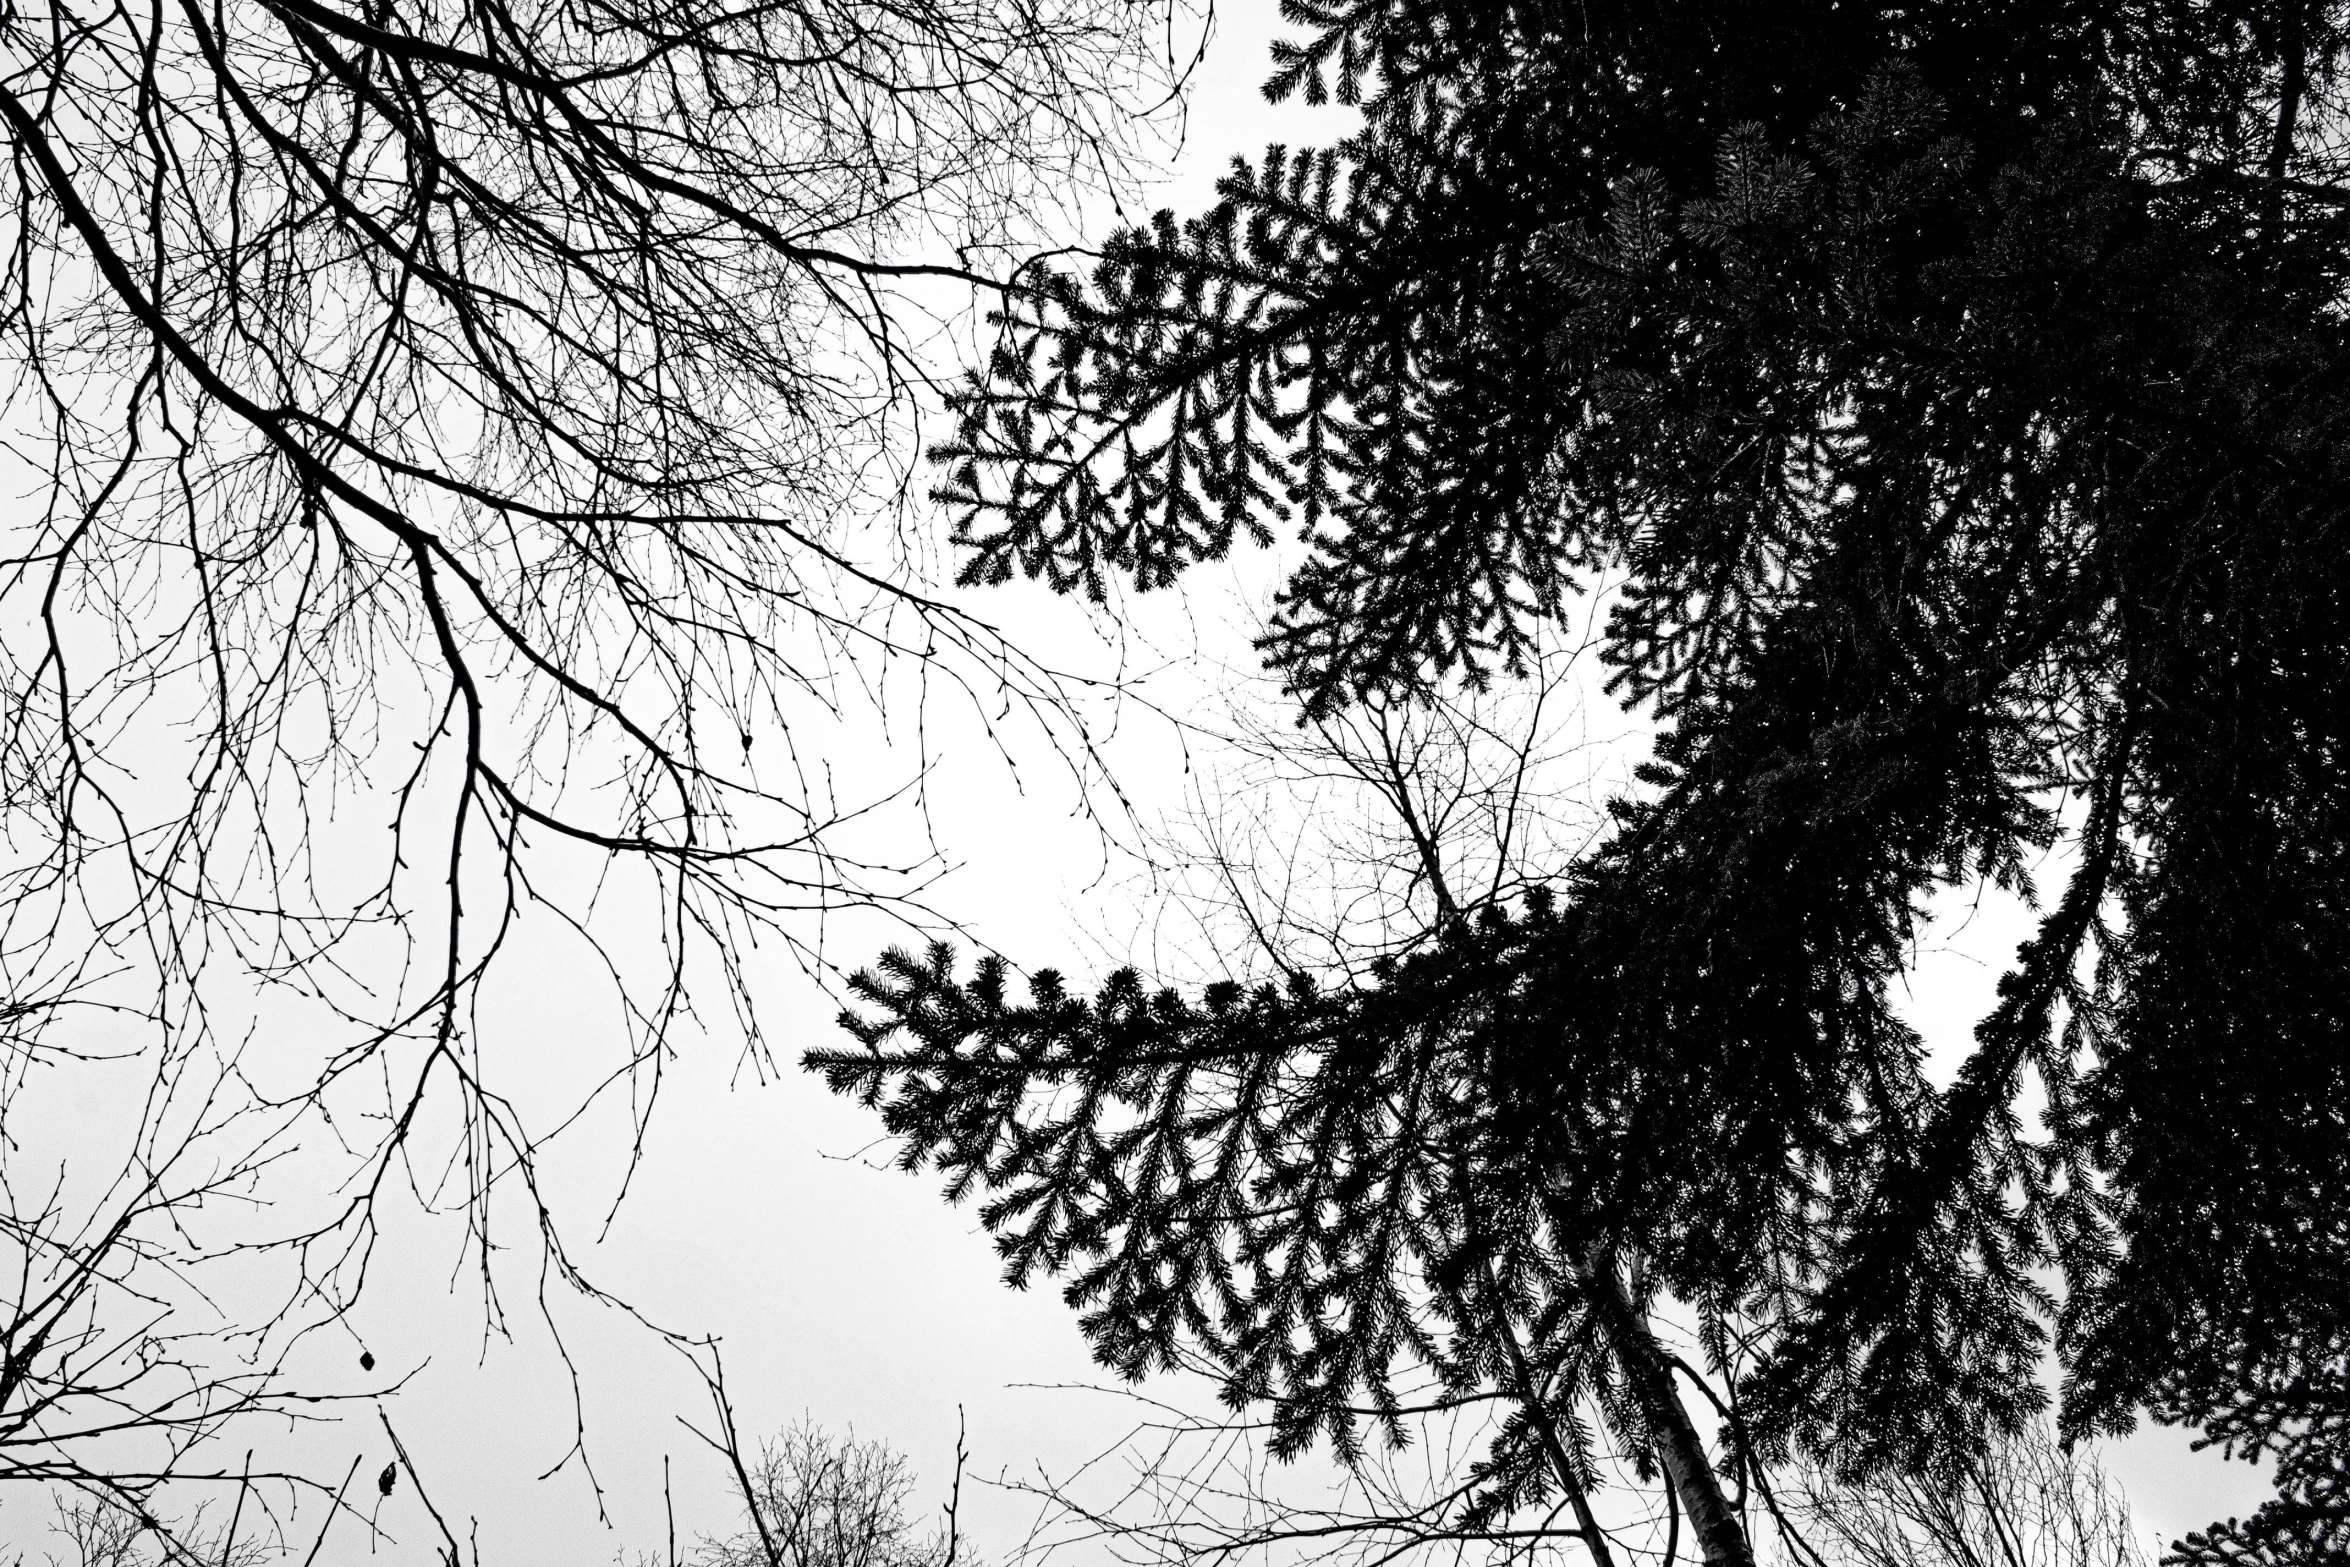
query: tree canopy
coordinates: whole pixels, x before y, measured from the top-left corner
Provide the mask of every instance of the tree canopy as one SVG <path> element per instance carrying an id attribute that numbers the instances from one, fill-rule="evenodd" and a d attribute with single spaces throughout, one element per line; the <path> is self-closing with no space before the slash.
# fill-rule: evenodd
<path id="1" fill-rule="evenodd" d="M 541 1183 L 550 1147 L 618 1133 L 594 1179 L 616 1201 L 635 1174 L 671 1047 L 701 1022 L 739 1025 L 765 1061 L 741 954 L 763 934 L 810 963 L 833 910 L 874 907 L 917 919 L 939 859 L 915 812 L 931 729 L 907 719 L 933 677 L 990 727 L 1034 719 L 1042 744 L 1084 745 L 1070 682 L 934 592 L 889 529 L 907 424 L 975 287 L 1002 288 L 1054 203 L 1118 175 L 1181 90 L 1186 13 L 1153 0 L 805 0 L 193 0 L 158 6 L 33 4 L 0 11 L 0 410 L 0 1094 L 0 1472 L 0 1480 L 75 1490 L 102 1523 L 198 1517 L 184 1492 L 260 1486 L 336 1517 L 354 1510 L 298 1444 L 279 1472 L 229 1465 L 230 1432 L 261 1425 L 266 1444 L 341 1406 L 376 1354 L 321 1361 L 304 1345 L 366 1331 L 363 1292 L 410 1289 L 386 1237 L 437 1218 L 478 1281 L 485 1332 L 522 1291 L 562 1350 L 554 1306 L 612 1299 L 567 1241 L 581 1166 Z M 409 1380 L 387 1364 L 369 1397 Z"/>
<path id="2" fill-rule="evenodd" d="M 1478 1317 L 1517 1323 L 1556 1361 L 1620 1276 L 1701 1312 L 1743 1450 L 1824 1454 L 1849 1473 L 1957 1464 L 2037 1410 L 2052 1345 L 2073 1433 L 2119 1430 L 2143 1410 L 2282 1457 L 2277 1504 L 2193 1548 L 2290 1556 L 2344 1550 L 2350 1512 L 2337 1457 L 2350 1300 L 2350 1052 L 2342 1046 L 2350 856 L 2348 517 L 2350 167 L 2341 70 L 2350 9 L 2333 3 L 1531 4 L 1299 0 L 1269 89 L 1360 103 L 1360 135 L 1235 165 L 1209 211 L 1112 235 L 1090 277 L 1055 274 L 1001 312 L 1002 340 L 940 452 L 971 582 L 1040 576 L 1063 592 L 1162 587 L 1241 540 L 1305 539 L 1261 645 L 1307 713 L 1513 672 L 1537 626 L 1605 573 L 1621 579 L 1606 638 L 1615 691 L 1658 716 L 1656 751 L 1606 837 L 1523 908 L 1473 910 L 1368 985 L 1219 990 L 1185 1002 L 1121 974 L 1087 1002 L 1047 976 L 1021 1005 L 997 965 L 959 984 L 945 955 L 895 956 L 864 984 L 863 1048 L 812 1057 L 965 1191 L 981 1187 L 1015 1275 L 1065 1269 L 1105 1360 L 1134 1373 L 1204 1344 L 1237 1399 L 1276 1398 L 1292 1431 L 1347 1433 L 1402 1355 L 1455 1365 L 1502 1352 Z M 1984 880 L 2042 901 L 1956 1076 L 1938 1086 L 1894 1001 L 1929 897 Z"/>

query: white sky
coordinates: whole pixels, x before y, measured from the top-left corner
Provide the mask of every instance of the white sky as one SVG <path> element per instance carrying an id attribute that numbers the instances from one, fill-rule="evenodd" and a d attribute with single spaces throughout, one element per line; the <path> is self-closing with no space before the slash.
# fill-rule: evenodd
<path id="1" fill-rule="evenodd" d="M 1055 1290 L 1007 1291 L 973 1215 L 941 1204 L 936 1182 L 858 1160 L 877 1132 L 872 1118 L 788 1067 L 802 1047 L 832 1038 L 830 1002 L 774 955 L 765 1023 L 788 1070 L 761 1082 L 722 1044 L 687 1049 L 671 1072 L 640 1177 L 605 1241 L 587 1254 L 591 1270 L 658 1322 L 720 1337 L 745 1430 L 772 1431 L 804 1414 L 827 1428 L 892 1442 L 916 1462 L 925 1504 L 943 1499 L 960 1405 L 967 1415 L 974 1480 L 1008 1471 L 1064 1473 L 1113 1444 L 1132 1419 L 1115 1398 L 1038 1387 L 1100 1380 Z M 562 1368 L 524 1312 L 513 1344 L 483 1340 L 477 1301 L 464 1277 L 450 1281 L 451 1236 L 391 1236 L 363 1329 L 383 1366 L 416 1373 L 390 1409 L 444 1513 L 479 1519 L 482 1561 L 503 1567 L 595 1562 L 662 1546 L 662 1456 L 669 1455 L 680 1531 L 732 1526 L 722 1474 L 675 1417 L 703 1418 L 694 1382 L 610 1314 L 584 1307 L 566 1319 L 589 1407 L 589 1440 L 612 1523 L 601 1525 L 577 1465 L 536 1480 L 568 1447 L 572 1416 Z M 983 940 L 1028 961 L 1085 971 L 1147 929 L 1132 862 L 1105 854 L 1060 775 L 1031 761 L 1017 784 L 966 725 L 945 721 L 932 797 L 939 839 L 962 864 L 936 901 Z M 1215 38 L 1193 92 L 1187 142 L 1168 182 L 1147 204 L 1196 211 L 1233 153 L 1331 138 L 1332 116 L 1261 101 L 1273 0 L 1222 0 Z M 1215 659 L 1249 663 L 1237 610 L 1264 569 L 1200 574 L 1192 601 L 1141 604 L 1142 635 L 1122 653 L 1129 671 L 1174 661 L 1150 687 L 1178 706 L 1213 693 Z M 2184 1438 L 2164 1432 L 2128 1443 L 2109 1458 L 2143 1521 L 2174 1533 L 2252 1504 L 2261 1491 L 2247 1471 L 2184 1457 Z M 1930 1038 L 1961 1043 L 2022 928 L 2014 911 L 1988 910 L 1923 968 L 1913 1005 Z M 1187 754 L 1165 723 L 1136 712 L 1109 753 L 1116 778 L 1146 817 L 1182 807 Z M 977 602 L 1032 649 L 1096 668 L 1114 656 L 1079 612 L 1024 586 Z M 552 1051 L 589 1020 L 557 958 L 508 979 L 512 1023 Z M 1001 1557 L 1033 1511 L 1017 1498 L 966 1487 L 966 1524 L 981 1557 Z M 386 1562 L 431 1561 L 432 1532 L 403 1486 L 383 1514 L 400 1539 L 373 1547 Z M 371 1418 L 309 1435 L 321 1452 L 360 1452 L 366 1477 L 389 1456 Z M 26 1507 L 0 1499 L 0 1539 L 35 1544 Z M 356 1561 L 368 1542 L 341 1524 L 322 1561 Z M 835 950 L 867 956 L 872 932 L 845 922 Z M 587 1236 L 599 1211 L 582 1205 L 573 1230 Z"/>

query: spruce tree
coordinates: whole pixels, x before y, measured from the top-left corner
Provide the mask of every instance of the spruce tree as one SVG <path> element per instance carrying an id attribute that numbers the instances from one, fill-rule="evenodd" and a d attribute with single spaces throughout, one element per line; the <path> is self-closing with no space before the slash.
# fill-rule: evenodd
<path id="1" fill-rule="evenodd" d="M 1295 1440 L 1347 1434 L 1398 1355 L 1466 1368 L 1516 1321 L 1561 1365 L 1622 1265 L 1763 1356 L 1736 1371 L 1732 1448 L 1765 1460 L 1799 1447 L 1853 1473 L 1957 1465 L 2034 1414 L 2052 1343 L 2074 1433 L 2122 1429 L 2141 1411 L 2282 1454 L 2277 1508 L 2179 1547 L 2304 1559 L 2347 1548 L 2339 1453 L 2350 1275 L 2350 924 L 2349 131 L 2342 66 L 2350 6 L 2314 2 L 1513 4 L 1297 0 L 1271 89 L 1359 101 L 1365 129 L 1342 145 L 1237 164 L 1208 212 L 1115 234 L 1089 278 L 1040 272 L 940 452 L 972 582 L 1039 576 L 1065 592 L 1160 588 L 1244 538 L 1308 540 L 1262 645 L 1308 712 L 1513 672 L 1536 626 L 1604 569 L 1627 580 L 1607 629 L 1616 690 L 1660 719 L 1657 749 L 1609 836 L 1527 910 L 1486 910 L 1366 987 L 1158 997 L 1126 975 L 1089 1002 L 899 955 L 864 983 L 863 1047 L 814 1058 L 987 1206 L 1015 1272 L 1066 1270 L 1105 1359 L 1136 1373 L 1208 1344 L 1239 1398 L 1276 1397 Z M 1925 898 L 1976 880 L 2041 894 L 2041 914 L 1950 1085 L 1934 1088 L 1892 1003 Z M 2027 866 L 2061 840 L 2062 883 L 2034 890 Z M 1630 1432 L 1659 1411 L 1618 1397 Z"/>

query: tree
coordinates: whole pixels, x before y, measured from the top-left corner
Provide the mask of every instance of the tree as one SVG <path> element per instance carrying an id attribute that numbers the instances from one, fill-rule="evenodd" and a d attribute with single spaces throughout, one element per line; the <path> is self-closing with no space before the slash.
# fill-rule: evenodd
<path id="1" fill-rule="evenodd" d="M 944 1529 L 934 1536 L 921 1530 L 904 1512 L 914 1484 L 904 1456 L 882 1443 L 835 1437 L 804 1421 L 761 1446 L 753 1462 L 741 1470 L 746 1525 L 729 1537 L 705 1539 L 691 1557 L 696 1567 L 952 1567 L 960 1552 L 955 1504 L 949 1502 Z M 959 1500 L 961 1452 L 954 1486 Z"/>
<path id="2" fill-rule="evenodd" d="M 1381 1444 L 1343 1465 L 1285 1462 L 1267 1452 L 1265 1423 L 1242 1412 L 1213 1413 L 1170 1405 L 1140 1390 L 1093 1390 L 1141 1405 L 1137 1426 L 1123 1443 L 1062 1475 L 998 1482 L 1036 1499 L 1040 1513 L 1021 1550 L 1030 1560 L 1105 1559 L 1132 1567 L 1247 1561 L 1291 1567 L 1365 1567 L 1395 1561 L 1454 1561 L 1516 1567 L 1580 1560 L 1590 1548 L 1582 1523 L 1559 1488 L 1480 1508 L 1490 1476 L 1480 1459 L 1512 1404 L 1499 1392 L 1449 1401 L 1410 1386 L 1398 1391 L 1409 1445 L 1391 1448 Z M 1592 1497 L 1610 1552 L 1636 1560 L 1657 1556 L 1670 1530 L 1667 1496 L 1639 1484 Z"/>
<path id="3" fill-rule="evenodd" d="M 1113 1365 L 1130 1376 L 1183 1365 L 1221 1376 L 1229 1404 L 1272 1403 L 1270 1453 L 1292 1459 L 1320 1432 L 1379 1506 L 1241 1525 L 1225 1518 L 1166 1520 L 1146 1532 L 1155 1549 L 1226 1554 L 1308 1534 L 1333 1551 L 1489 1542 L 1508 1556 L 1572 1538 L 1606 1564 L 1611 1530 L 1594 1501 L 1607 1467 L 1669 1484 L 1661 1506 L 1716 1553 L 1744 1556 L 1748 1456 L 1729 1445 L 1720 1467 L 1739 1476 L 1734 1505 L 1673 1378 L 1704 1379 L 1659 1338 L 1642 1260 L 1594 1250 L 1562 1253 L 1546 1216 L 1527 1212 L 1498 1248 L 1488 1239 L 1512 1198 L 1494 1179 L 1495 1150 L 1478 1123 L 1491 1087 L 1476 1068 L 1407 1045 L 1395 1085 L 1366 1095 L 1371 1117 L 1292 1090 L 1328 1063 L 1262 1060 L 1266 1009 L 1309 1017 L 1319 998 L 1300 949 L 1326 950 L 1328 970 L 1388 988 L 1429 968 L 1422 947 L 1456 945 L 1471 916 L 1493 929 L 1538 843 L 1532 818 L 1560 810 L 1555 709 L 1574 660 L 1551 656 L 1526 702 L 1450 699 L 1325 715 L 1269 758 L 1273 766 L 1340 783 L 1314 854 L 1348 860 L 1328 890 L 1337 910 L 1319 921 L 1287 868 L 1276 916 L 1265 888 L 1245 886 L 1249 852 L 1219 837 L 1208 853 L 1261 957 L 1288 977 L 1288 994 L 1213 984 L 1201 1018 L 1170 992 L 1147 1000 L 1131 970 L 1114 977 L 1093 1009 L 1063 1002 L 1055 974 L 1036 976 L 1034 1008 L 1006 1004 L 1000 959 L 958 987 L 949 948 L 890 956 L 851 986 L 880 1016 L 843 1019 L 872 1049 L 809 1053 L 836 1085 L 874 1099 L 903 1071 L 885 1118 L 910 1164 L 933 1157 L 958 1180 L 1014 1188 L 982 1210 L 1021 1283 L 1035 1264 L 1076 1269 L 1068 1293 Z M 1487 1412 L 1485 1456 L 1413 1498 L 1356 1438 L 1356 1416 L 1374 1416 L 1394 1449 L 1466 1409 Z M 1210 1324 L 1168 1276 L 1206 1278 L 1224 1319 Z M 1223 1109 L 1234 1071 L 1267 1077 Z M 1271 827 L 1290 857 L 1300 851 L 1296 823 Z M 1733 1364 L 1719 1335 L 1704 1350 L 1718 1372 Z M 889 1061 L 876 1048 L 896 1035 L 913 1047 Z M 1197 1367 L 1180 1347 L 1186 1330 L 1206 1352 Z M 1347 1298 L 1356 1278 L 1378 1292 L 1367 1304 Z M 1414 1144 L 1400 1161 L 1383 1144 Z"/>
<path id="4" fill-rule="evenodd" d="M 1473 1403 L 1415 1422 L 1413 1447 L 1379 1455 L 1326 1486 L 1268 1463 L 1246 1417 L 1224 1419 L 1173 1409 L 1130 1391 L 1149 1411 L 1121 1450 L 1091 1459 L 1066 1480 L 1043 1479 L 1017 1487 L 1037 1495 L 1046 1509 L 1026 1551 L 1030 1555 L 1103 1557 L 1138 1566 L 1245 1559 L 1286 1564 L 1358 1564 L 1407 1560 L 1446 1560 L 1517 1564 L 1573 1559 L 1582 1549 L 1576 1532 L 1535 1511 L 1480 1531 L 1464 1527 L 1451 1502 L 1476 1479 L 1474 1430 L 1488 1415 Z M 2143 1567 L 2151 1558 L 2122 1493 L 2087 1452 L 2061 1443 L 2047 1423 L 1996 1441 L 1970 1471 L 1941 1484 L 1889 1472 L 1849 1483 L 1816 1464 L 1799 1464 L 1772 1477 L 1768 1502 L 1753 1500 L 1758 1547 L 1766 1560 L 1808 1567 Z M 1617 1506 L 1609 1531 L 1617 1549 L 1632 1560 L 1677 1560 L 1685 1539 L 1660 1497 L 1648 1517 Z"/>
<path id="5" fill-rule="evenodd" d="M 1152 881 L 1142 890 L 1175 928 L 1155 942 L 1169 966 L 1191 960 L 1202 979 L 1255 971 L 1367 974 L 1379 958 L 1404 956 L 1462 910 L 1514 905 L 1543 878 L 1538 870 L 1588 844 L 1605 826 L 1606 769 L 1623 761 L 1622 739 L 1592 702 L 1594 627 L 1542 639 L 1523 681 L 1499 690 L 1438 690 L 1411 701 L 1371 701 L 1300 722 L 1269 680 L 1244 668 L 1217 668 L 1210 677 L 1224 695 L 1221 710 L 1184 715 L 1203 760 L 1190 771 L 1184 808 L 1145 846 Z"/>
<path id="6" fill-rule="evenodd" d="M 492 1325 L 504 1327 L 492 1252 L 535 1242 L 546 1279 L 600 1292 L 571 1262 L 539 1167 L 549 1135 L 618 1097 L 638 1134 L 684 1020 L 730 1012 L 751 1032 L 738 945 L 765 931 L 808 960 L 828 911 L 871 906 L 916 919 L 936 855 L 879 823 L 924 770 L 864 779 L 826 768 L 826 733 L 894 704 L 907 670 L 1079 747 L 1061 679 L 934 594 L 888 540 L 892 442 L 926 393 L 936 338 L 976 287 L 1001 288 L 1047 197 L 1113 175 L 1183 64 L 1159 54 L 1173 10 L 1095 3 L 540 4 L 185 3 L 148 8 L 13 7 L 0 14 L 0 117 L 8 131 L 0 320 L 11 509 L 0 579 L 0 998 L 0 1265 L 26 1281 L 0 1381 L 0 1477 L 148 1488 L 204 1468 L 127 1460 L 191 1406 L 75 1424 L 61 1410 L 126 1390 L 51 1328 L 58 1305 L 138 1307 L 94 1322 L 119 1371 L 231 1359 L 196 1382 L 284 1392 L 284 1351 L 357 1301 L 394 1192 L 465 1227 Z M 608 978 L 616 1053 L 576 1097 L 514 1069 L 484 1011 L 485 982 L 517 940 Z M 113 1186 L 100 1139 L 53 1112 L 56 1094 L 122 1111 Z"/>
<path id="7" fill-rule="evenodd" d="M 971 580 L 1158 588 L 1240 540 L 1299 525 L 1306 547 L 1261 645 L 1309 715 L 1516 671 L 1535 630 L 1603 568 L 1626 574 L 1607 632 L 1616 690 L 1662 724 L 1643 791 L 1521 911 L 1482 910 L 1368 985 L 1159 996 L 1127 974 L 1084 1002 L 1050 977 L 1021 1005 L 998 966 L 959 986 L 940 957 L 887 961 L 867 991 L 866 1047 L 817 1061 L 988 1205 L 1015 1274 L 1066 1268 L 1105 1360 L 1133 1374 L 1204 1342 L 1239 1399 L 1275 1397 L 1339 1439 L 1413 1338 L 1397 1277 L 1426 1277 L 1477 1352 L 1472 1283 L 1488 1263 L 1543 1334 L 1608 1302 L 1610 1276 L 1697 1311 L 1732 1383 L 1736 1439 L 1763 1458 L 1818 1454 L 1845 1473 L 1957 1473 L 2037 1415 L 2050 1339 L 2066 1368 L 2069 1430 L 2117 1430 L 2141 1409 L 2213 1430 L 2238 1393 L 2287 1388 L 2259 1436 L 2322 1464 L 2350 1284 L 2350 1063 L 2339 1048 L 2350 833 L 2342 725 L 2346 619 L 2343 8 L 2327 4 L 1482 6 L 1367 0 L 1302 6 L 1270 87 L 1361 102 L 1360 136 L 1236 166 L 1209 212 L 1115 234 L 1090 280 L 1053 274 L 1002 311 L 1003 340 L 940 452 Z M 2062 877 L 1952 1083 L 1936 1087 L 1889 998 L 1930 894 L 1985 881 L 2033 896 L 2030 860 L 2061 844 Z"/>
<path id="8" fill-rule="evenodd" d="M 1857 1485 L 1844 1483 L 1813 1465 L 1785 1478 L 1781 1486 L 1788 1560 L 1847 1567 L 2143 1567 L 2148 1555 L 2132 1524 L 2126 1500 L 2091 1458 L 2057 1441 L 2044 1423 L 1993 1444 L 1978 1463 L 1954 1484 L 1936 1485 L 1898 1474 L 1881 1474 Z"/>
<path id="9" fill-rule="evenodd" d="M 2323 1323 L 2311 1330 L 2316 1340 L 2290 1344 L 2282 1354 L 2274 1343 L 2232 1341 L 2210 1347 L 2205 1358 L 2172 1375 L 2162 1394 L 2205 1430 L 2204 1442 L 2233 1456 L 2274 1458 L 2278 1494 L 2245 1519 L 2230 1518 L 2174 1546 L 2172 1559 L 2200 1567 L 2338 1561 L 2350 1555 L 2350 1339 L 2336 1322 L 2329 1331 Z"/>
<path id="10" fill-rule="evenodd" d="M 207 1531 L 202 1518 L 165 1525 L 132 1509 L 100 1502 L 60 1503 L 52 1532 L 65 1548 L 62 1556 L 53 1551 L 44 1554 L 49 1567 L 176 1567 L 182 1563 L 216 1563 L 223 1567 L 255 1567 L 281 1556 L 257 1528 L 252 1538 L 239 1540 L 231 1527 Z M 29 1558 L 19 1557 L 11 1560 L 11 1567 L 25 1567 Z"/>

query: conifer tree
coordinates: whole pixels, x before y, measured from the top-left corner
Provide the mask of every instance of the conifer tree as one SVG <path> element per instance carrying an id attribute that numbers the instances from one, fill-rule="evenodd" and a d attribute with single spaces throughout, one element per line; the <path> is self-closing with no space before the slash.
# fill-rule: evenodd
<path id="1" fill-rule="evenodd" d="M 1852 1474 L 1958 1465 L 2035 1414 L 2052 1342 L 2074 1433 L 2121 1429 L 2141 1411 L 2280 1454 L 2281 1508 L 2178 1548 L 2305 1559 L 2345 1548 L 2339 1461 L 2350 1250 L 2350 1054 L 2342 1045 L 2350 886 L 2349 125 L 2343 114 L 2346 6 L 2325 0 L 1746 5 L 1297 0 L 1271 89 L 1360 102 L 1366 128 L 1342 145 L 1237 164 L 1210 211 L 1113 235 L 1090 278 L 1050 275 L 1002 313 L 1003 339 L 941 453 L 971 580 L 1160 588 L 1241 540 L 1302 528 L 1308 547 L 1262 643 L 1308 713 L 1513 672 L 1536 628 L 1605 567 L 1627 578 L 1607 633 L 1617 692 L 1661 721 L 1655 754 L 1609 836 L 1523 911 L 1483 910 L 1368 986 L 1160 996 L 1129 975 L 1082 1002 L 1050 979 L 1022 1006 L 995 965 L 959 985 L 944 955 L 893 958 L 865 984 L 864 1046 L 817 1059 L 987 1206 L 1015 1273 L 1064 1270 L 1106 1360 L 1140 1374 L 1186 1338 L 1219 1355 L 1235 1398 L 1275 1398 L 1297 1440 L 1347 1433 L 1395 1358 L 1500 1354 L 1469 1288 L 1489 1265 L 1546 1350 L 1605 1297 L 1592 1258 L 1699 1311 L 1734 1378 L 1732 1447 L 1765 1459 L 1801 1448 Z M 1891 1001 L 1926 897 L 1980 880 L 2046 897 L 1954 1081 L 1934 1087 Z M 2061 842 L 2062 883 L 2036 890 L 2027 866 Z"/>

